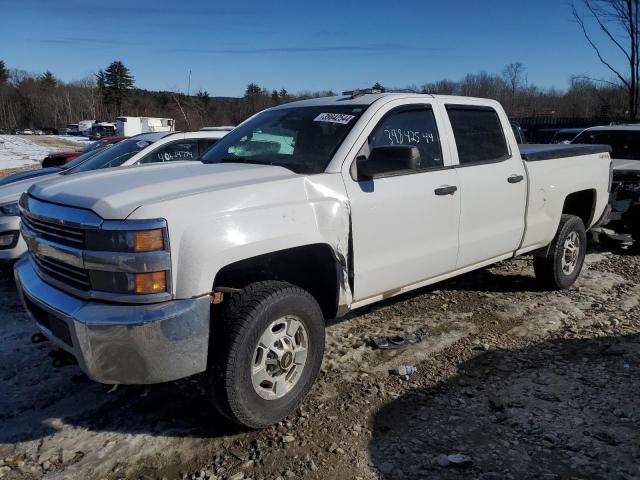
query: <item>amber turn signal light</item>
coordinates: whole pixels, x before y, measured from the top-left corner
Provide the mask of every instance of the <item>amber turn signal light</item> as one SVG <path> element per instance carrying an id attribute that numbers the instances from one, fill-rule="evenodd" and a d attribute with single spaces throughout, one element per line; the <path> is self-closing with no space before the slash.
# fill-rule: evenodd
<path id="1" fill-rule="evenodd" d="M 144 252 L 160 250 L 164 249 L 164 244 L 163 229 L 156 229 L 154 230 L 144 230 L 135 232 L 135 252 Z"/>
<path id="2" fill-rule="evenodd" d="M 147 294 L 164 292 L 167 290 L 166 279 L 166 273 L 165 271 L 144 273 L 135 273 L 135 294 Z"/>

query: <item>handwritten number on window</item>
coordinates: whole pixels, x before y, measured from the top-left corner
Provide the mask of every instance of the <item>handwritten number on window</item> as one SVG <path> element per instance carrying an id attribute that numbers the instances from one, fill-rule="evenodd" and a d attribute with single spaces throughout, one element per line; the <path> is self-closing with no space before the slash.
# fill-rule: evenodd
<path id="1" fill-rule="evenodd" d="M 389 144 L 393 145 L 414 144 L 426 143 L 428 144 L 436 141 L 433 133 L 429 132 L 423 132 L 411 130 L 404 130 L 399 128 L 397 129 L 384 129 L 388 139 Z"/>

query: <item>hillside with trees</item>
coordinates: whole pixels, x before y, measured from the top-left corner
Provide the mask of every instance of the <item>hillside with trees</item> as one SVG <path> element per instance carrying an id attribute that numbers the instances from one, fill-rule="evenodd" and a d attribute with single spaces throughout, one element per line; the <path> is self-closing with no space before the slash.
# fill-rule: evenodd
<path id="1" fill-rule="evenodd" d="M 189 130 L 218 125 L 235 125 L 256 112 L 268 107 L 301 98 L 334 94 L 330 91 L 289 93 L 285 88 L 269 90 L 255 83 L 248 84 L 244 96 L 239 98 L 217 97 L 206 91 L 199 91 L 187 96 L 183 92 L 151 91 L 136 87 L 134 74 L 120 61 L 115 61 L 95 74 L 73 82 L 63 82 L 50 71 L 39 74 L 9 68 L 0 60 L 0 128 L 49 127 L 61 128 L 84 118 L 111 122 L 117 115 L 170 117 L 176 119 L 178 130 Z M 551 117 L 596 118 L 603 120 L 619 120 L 629 117 L 629 107 L 626 90 L 617 85 L 597 81 L 581 76 L 571 77 L 569 89 L 540 88 L 528 82 L 526 67 L 520 63 L 509 64 L 500 74 L 487 72 L 471 73 L 458 81 L 444 79 L 409 88 L 422 92 L 494 98 L 501 102 L 512 117 Z"/>

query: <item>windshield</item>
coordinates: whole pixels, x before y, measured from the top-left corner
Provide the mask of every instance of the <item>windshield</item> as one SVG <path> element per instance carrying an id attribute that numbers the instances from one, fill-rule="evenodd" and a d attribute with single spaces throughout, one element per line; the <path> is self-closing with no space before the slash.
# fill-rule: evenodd
<path id="1" fill-rule="evenodd" d="M 80 150 L 83 152 L 89 152 L 94 150 L 99 147 L 101 142 L 100 141 L 96 141 L 88 144 L 83 148 Z"/>
<path id="2" fill-rule="evenodd" d="M 63 170 L 69 170 L 83 163 L 89 159 L 102 152 L 106 148 L 110 147 L 110 144 L 102 148 L 93 150 L 83 154 L 71 161 L 59 167 Z"/>
<path id="3" fill-rule="evenodd" d="M 311 174 L 323 172 L 340 144 L 367 106 L 363 105 L 327 106 L 290 108 L 271 110 L 263 112 L 231 132 L 224 137 L 202 157 L 203 163 L 219 163 L 226 162 L 253 163 L 282 166 L 296 173 Z"/>
<path id="4" fill-rule="evenodd" d="M 120 142 L 108 148 L 98 150 L 98 153 L 90 159 L 83 162 L 74 167 L 67 169 L 67 173 L 76 173 L 94 170 L 102 168 L 117 167 L 154 142 L 147 140 L 143 140 L 132 138 Z"/>
<path id="5" fill-rule="evenodd" d="M 612 149 L 611 158 L 617 159 L 640 160 L 640 131 L 604 130 L 596 130 L 594 131 L 586 131 L 577 136 L 572 142 L 574 144 L 600 144 L 609 145 Z"/>

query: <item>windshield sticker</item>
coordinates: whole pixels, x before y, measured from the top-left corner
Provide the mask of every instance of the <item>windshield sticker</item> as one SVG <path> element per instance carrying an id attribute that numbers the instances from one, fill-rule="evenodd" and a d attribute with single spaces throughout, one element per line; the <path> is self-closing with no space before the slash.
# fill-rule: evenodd
<path id="1" fill-rule="evenodd" d="M 139 141 L 135 144 L 139 147 L 142 148 L 144 148 L 150 144 L 149 142 L 143 141 Z"/>
<path id="2" fill-rule="evenodd" d="M 345 124 L 347 124 L 356 117 L 353 115 L 333 113 L 320 113 L 313 121 Z"/>

